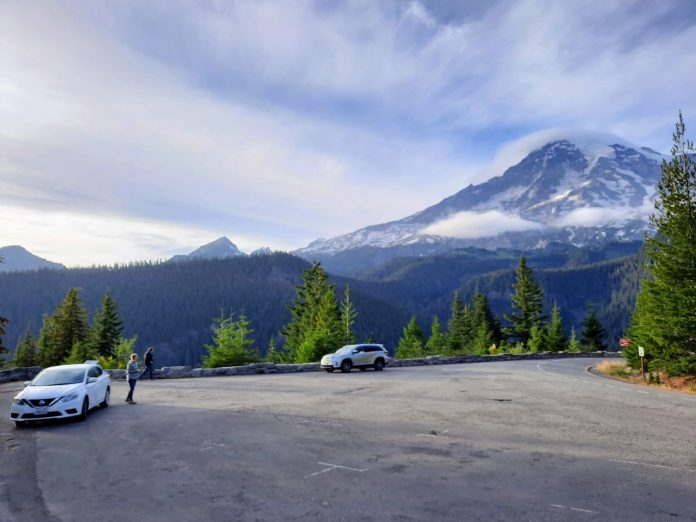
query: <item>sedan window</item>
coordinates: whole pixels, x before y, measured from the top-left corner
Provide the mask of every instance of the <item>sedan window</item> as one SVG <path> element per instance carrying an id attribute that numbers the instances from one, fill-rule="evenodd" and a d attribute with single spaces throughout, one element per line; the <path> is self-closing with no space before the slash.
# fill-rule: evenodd
<path id="1" fill-rule="evenodd" d="M 33 386 L 48 386 L 68 384 L 74 384 L 83 382 L 85 373 L 84 369 L 55 369 L 41 372 L 34 380 L 31 384 Z"/>

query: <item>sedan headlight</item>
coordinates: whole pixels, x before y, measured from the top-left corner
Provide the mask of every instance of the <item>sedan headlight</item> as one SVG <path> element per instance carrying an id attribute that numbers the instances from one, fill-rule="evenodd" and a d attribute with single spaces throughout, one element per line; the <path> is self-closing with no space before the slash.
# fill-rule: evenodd
<path id="1" fill-rule="evenodd" d="M 74 400 L 78 398 L 80 394 L 76 393 L 71 393 L 71 394 L 64 396 L 61 400 L 61 402 L 69 402 Z"/>
<path id="2" fill-rule="evenodd" d="M 21 405 L 25 404 L 25 403 L 24 399 L 21 398 L 17 396 L 17 397 L 14 398 L 14 403 L 17 405 Z"/>

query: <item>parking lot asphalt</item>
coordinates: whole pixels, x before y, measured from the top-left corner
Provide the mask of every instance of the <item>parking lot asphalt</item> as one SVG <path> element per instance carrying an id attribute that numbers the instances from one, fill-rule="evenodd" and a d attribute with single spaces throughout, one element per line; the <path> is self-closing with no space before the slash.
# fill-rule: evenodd
<path id="1" fill-rule="evenodd" d="M 586 373 L 585 367 L 598 361 L 570 359 L 400 368 L 344 374 L 311 373 L 141 381 L 135 391 L 136 406 L 123 403 L 127 390 L 124 381 L 112 381 L 112 406 L 92 412 L 85 422 L 43 424 L 18 430 L 9 419 L 10 402 L 22 383 L 0 384 L 0 406 L 5 413 L 0 424 L 0 520 L 54 522 L 96 520 L 198 521 L 353 520 L 367 521 L 480 520 L 579 521 L 602 520 L 696 520 L 696 397 L 623 384 Z"/>

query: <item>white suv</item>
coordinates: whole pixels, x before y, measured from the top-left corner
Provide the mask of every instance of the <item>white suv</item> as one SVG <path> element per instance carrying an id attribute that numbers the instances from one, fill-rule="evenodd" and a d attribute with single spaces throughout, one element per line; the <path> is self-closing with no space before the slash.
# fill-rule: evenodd
<path id="1" fill-rule="evenodd" d="M 373 368 L 377 371 L 381 371 L 388 363 L 389 359 L 387 350 L 380 344 L 354 344 L 344 346 L 335 352 L 324 356 L 321 360 L 320 366 L 328 372 L 332 372 L 336 369 L 340 369 L 344 373 L 350 372 L 354 367 L 364 371 L 369 367 Z"/>

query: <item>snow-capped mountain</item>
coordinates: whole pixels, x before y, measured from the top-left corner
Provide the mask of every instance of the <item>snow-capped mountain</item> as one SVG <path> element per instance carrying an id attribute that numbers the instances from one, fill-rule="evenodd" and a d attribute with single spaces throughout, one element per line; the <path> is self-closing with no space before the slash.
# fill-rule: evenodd
<path id="1" fill-rule="evenodd" d="M 410 245 L 433 246 L 439 250 L 461 246 L 532 248 L 554 241 L 569 242 L 579 246 L 615 240 L 640 240 L 649 226 L 647 218 L 651 211 L 663 156 L 649 148 L 635 146 L 618 137 L 601 133 L 575 131 L 562 133 L 530 151 L 521 161 L 505 170 L 503 174 L 478 185 L 472 185 L 428 208 L 398 221 L 366 227 L 355 232 L 330 239 L 318 239 L 296 253 L 302 256 L 331 255 L 362 247 L 392 248 Z"/>
<path id="2" fill-rule="evenodd" d="M 66 269 L 64 265 L 50 261 L 35 255 L 19 245 L 12 245 L 10 246 L 0 247 L 0 259 L 4 260 L 0 264 L 0 272 L 10 272 L 34 270 L 42 269 L 46 268 L 51 269 Z"/>
<path id="3" fill-rule="evenodd" d="M 245 257 L 247 254 L 239 250 L 235 244 L 226 237 L 223 236 L 214 241 L 200 247 L 187 255 L 176 255 L 168 261 L 175 262 L 186 261 L 196 259 L 213 259 L 237 257 Z"/>
<path id="4" fill-rule="evenodd" d="M 261 247 L 251 252 L 250 256 L 261 256 L 270 255 L 274 252 L 268 247 Z"/>

